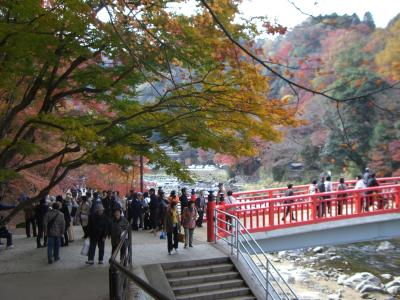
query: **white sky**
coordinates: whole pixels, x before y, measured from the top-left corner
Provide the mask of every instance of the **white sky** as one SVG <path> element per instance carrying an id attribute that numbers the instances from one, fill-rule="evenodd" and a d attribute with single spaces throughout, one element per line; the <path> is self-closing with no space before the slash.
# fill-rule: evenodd
<path id="1" fill-rule="evenodd" d="M 305 20 L 307 16 L 298 11 L 290 2 L 291 1 L 303 11 L 308 14 L 316 16 L 320 14 L 330 14 L 335 12 L 340 15 L 343 14 L 351 14 L 356 13 L 361 20 L 365 12 L 370 11 L 372 14 L 377 27 L 386 27 L 389 21 L 400 12 L 400 0 L 245 0 L 240 8 L 245 16 L 267 15 L 272 20 L 276 19 L 282 25 L 291 28 Z"/>

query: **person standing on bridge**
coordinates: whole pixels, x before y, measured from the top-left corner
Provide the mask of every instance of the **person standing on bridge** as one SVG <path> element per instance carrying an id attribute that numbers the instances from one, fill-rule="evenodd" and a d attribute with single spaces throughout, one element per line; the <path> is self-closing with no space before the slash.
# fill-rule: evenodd
<path id="1" fill-rule="evenodd" d="M 380 209 L 383 207 L 382 202 L 380 199 L 379 195 L 378 190 L 372 190 L 374 191 L 369 191 L 367 192 L 368 204 L 367 210 L 369 210 L 371 206 L 374 206 L 374 202 L 378 202 L 377 206 L 379 210 Z M 368 188 L 373 187 L 378 187 L 379 185 L 378 180 L 377 182 L 375 173 L 371 173 L 368 180 L 367 185 Z"/>
<path id="2" fill-rule="evenodd" d="M 332 192 L 333 190 L 331 179 L 331 176 L 327 176 L 324 185 L 325 183 L 325 192 Z M 324 198 L 326 202 L 326 204 L 328 211 L 329 215 L 331 212 L 331 201 L 327 199 L 329 199 L 332 197 L 330 196 L 325 196 Z"/>
<path id="3" fill-rule="evenodd" d="M 44 218 L 44 230 L 47 234 L 47 251 L 48 263 L 52 265 L 54 257 L 54 261 L 58 261 L 60 259 L 59 252 L 60 247 L 61 243 L 61 238 L 64 234 L 65 230 L 65 222 L 63 213 L 59 211 L 60 207 L 59 201 L 52 204 L 53 209 L 49 211 L 46 214 Z"/>
<path id="4" fill-rule="evenodd" d="M 285 209 L 285 214 L 283 218 L 282 216 L 282 220 L 283 222 L 290 213 L 291 217 L 291 220 L 296 220 L 293 210 L 292 205 L 294 203 L 294 199 L 285 199 L 283 203 L 287 205 Z M 293 185 L 294 184 L 288 184 L 288 188 L 286 192 L 285 193 L 285 197 L 290 197 L 294 196 Z"/>
<path id="5" fill-rule="evenodd" d="M 342 215 L 343 213 L 343 206 L 346 205 L 346 200 L 347 194 L 345 193 L 340 193 L 342 194 L 337 194 L 337 215 Z M 345 191 L 347 188 L 344 178 L 340 178 L 338 188 L 337 186 L 337 191 Z"/>
<path id="6" fill-rule="evenodd" d="M 309 194 L 312 195 L 317 193 L 318 191 L 318 187 L 317 180 L 314 179 L 310 185 L 309 188 Z"/>
<path id="7" fill-rule="evenodd" d="M 367 187 L 362 176 L 360 175 L 358 175 L 356 179 L 357 179 L 356 185 L 355 185 L 354 189 L 364 189 Z M 368 205 L 367 200 L 365 196 L 365 193 L 363 193 L 360 196 L 361 205 L 363 206 L 364 211 L 368 211 Z"/>
<path id="8" fill-rule="evenodd" d="M 325 216 L 326 211 L 325 210 L 325 199 L 323 196 L 319 198 L 319 203 L 317 206 L 317 217 L 320 217 Z M 319 184 L 318 185 L 318 189 L 319 193 L 323 193 L 326 191 L 325 188 L 325 177 L 321 177 L 321 180 Z"/>

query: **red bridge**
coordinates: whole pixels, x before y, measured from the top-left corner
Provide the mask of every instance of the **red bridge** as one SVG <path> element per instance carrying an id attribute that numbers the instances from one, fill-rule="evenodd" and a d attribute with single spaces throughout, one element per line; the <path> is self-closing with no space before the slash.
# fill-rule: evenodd
<path id="1" fill-rule="evenodd" d="M 398 227 L 395 234 L 391 230 L 400 224 L 400 177 L 378 178 L 379 186 L 362 189 L 354 189 L 355 181 L 349 181 L 345 190 L 314 194 L 310 195 L 308 191 L 309 185 L 293 186 L 294 196 L 285 197 L 286 188 L 276 188 L 236 193 L 237 203 L 217 205 L 218 215 L 217 220 L 226 220 L 226 213 L 237 217 L 248 231 L 254 234 L 257 239 L 274 240 L 285 238 L 296 236 L 303 239 L 310 239 L 309 242 L 299 241 L 302 246 L 320 245 L 330 242 L 326 235 L 331 235 L 333 244 L 379 239 L 391 238 L 400 234 Z M 278 248 L 270 247 L 265 250 L 285 250 L 282 248 L 295 248 L 289 245 L 291 241 L 287 241 L 280 246 L 275 242 Z M 334 182 L 333 190 L 337 189 L 338 182 Z M 224 232 L 219 232 L 216 237 L 224 236 Z M 334 235 L 343 235 L 335 240 Z M 354 232 L 349 234 L 349 229 Z M 218 228 L 224 228 L 219 224 Z"/>

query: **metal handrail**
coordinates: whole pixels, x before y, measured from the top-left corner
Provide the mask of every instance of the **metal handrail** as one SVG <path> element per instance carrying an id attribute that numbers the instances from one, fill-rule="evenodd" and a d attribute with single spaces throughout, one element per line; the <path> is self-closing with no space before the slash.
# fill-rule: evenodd
<path id="1" fill-rule="evenodd" d="M 235 249 L 237 260 L 241 256 L 256 278 L 257 280 L 264 289 L 266 294 L 266 299 L 298 299 L 295 293 L 266 255 L 261 247 L 241 222 L 236 216 L 216 208 L 214 211 L 214 224 L 215 244 L 218 238 L 226 242 L 231 248 L 231 254 L 233 255 Z M 265 275 L 261 271 L 255 260 L 259 262 L 265 269 Z M 219 215 L 225 216 L 221 219 Z M 261 272 L 262 277 L 259 276 Z M 250 257 L 250 260 L 246 257 Z"/>
<path id="2" fill-rule="evenodd" d="M 131 271 L 132 265 L 132 243 L 131 222 L 128 227 L 121 235 L 121 239 L 119 243 L 113 253 L 109 261 L 110 265 L 109 272 L 110 300 L 120 300 L 126 298 L 122 295 L 124 295 L 126 291 L 121 289 L 118 282 L 123 282 L 122 289 L 126 289 L 128 285 L 126 283 L 130 281 L 134 282 L 137 286 L 149 295 L 155 299 L 166 300 L 173 300 L 160 292 L 154 288 L 148 283 L 140 277 Z M 127 250 L 125 252 L 123 257 L 121 257 L 120 262 L 117 261 L 117 257 L 125 243 Z M 125 277 L 121 279 L 120 275 L 124 275 Z"/>

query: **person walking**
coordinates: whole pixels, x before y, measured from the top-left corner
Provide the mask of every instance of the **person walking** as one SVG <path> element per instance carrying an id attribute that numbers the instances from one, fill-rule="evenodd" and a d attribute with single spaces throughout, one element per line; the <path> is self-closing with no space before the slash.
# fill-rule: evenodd
<path id="1" fill-rule="evenodd" d="M 115 253 L 114 252 L 118 246 L 121 240 L 121 236 L 124 231 L 129 228 L 129 223 L 127 219 L 122 215 L 122 209 L 118 208 L 114 210 L 113 214 L 113 218 L 111 224 L 111 232 L 110 230 L 111 237 L 112 253 Z M 122 258 L 125 254 L 126 250 L 126 245 L 122 246 L 120 252 Z"/>
<path id="2" fill-rule="evenodd" d="M 294 201 L 293 199 L 285 199 L 283 203 L 288 205 L 285 208 L 285 213 L 283 218 L 282 216 L 282 221 L 286 220 L 287 215 L 291 214 L 291 220 L 296 220 L 295 216 L 294 215 L 293 209 L 291 204 L 295 202 Z M 287 188 L 288 188 L 286 192 L 285 193 L 285 197 L 289 197 L 294 196 L 293 185 L 294 184 L 288 184 Z"/>
<path id="3" fill-rule="evenodd" d="M 60 207 L 59 201 L 52 204 L 52 210 L 48 211 L 45 215 L 43 225 L 44 223 L 44 230 L 47 235 L 47 253 L 48 263 L 51 264 L 53 263 L 53 257 L 55 262 L 60 259 L 59 252 L 61 242 L 61 238 L 65 231 L 65 221 L 63 213 L 59 211 Z"/>
<path id="4" fill-rule="evenodd" d="M 343 206 L 346 205 L 347 199 L 346 201 L 347 194 L 345 193 L 340 193 L 342 194 L 337 194 L 337 199 L 338 197 L 337 204 L 337 215 L 342 215 L 343 213 Z M 338 187 L 337 188 L 338 191 L 345 191 L 347 188 L 344 178 L 340 178 Z"/>
<path id="5" fill-rule="evenodd" d="M 90 213 L 91 205 L 86 195 L 83 195 L 81 198 L 81 202 L 78 208 L 77 215 L 78 217 L 84 233 L 83 239 L 86 239 L 88 236 L 88 222 Z"/>
<path id="6" fill-rule="evenodd" d="M 139 225 L 139 229 L 144 229 L 144 220 L 145 212 L 147 204 L 144 199 L 144 197 L 143 193 L 139 192 L 138 195 L 138 203 L 139 201 L 138 207 Z"/>
<path id="7" fill-rule="evenodd" d="M 185 249 L 189 244 L 189 247 L 193 247 L 193 236 L 196 225 L 197 211 L 197 209 L 195 205 L 195 201 L 191 200 L 189 202 L 189 206 L 184 208 L 183 212 L 181 216 L 181 223 L 184 229 L 185 238 L 184 247 Z"/>
<path id="8" fill-rule="evenodd" d="M 164 220 L 164 231 L 166 231 L 167 235 L 167 245 L 168 253 L 170 256 L 173 249 L 174 249 L 176 253 L 178 250 L 178 234 L 180 230 L 179 214 L 177 210 L 177 202 L 171 202 L 166 212 Z"/>
<path id="9" fill-rule="evenodd" d="M 202 227 L 203 220 L 204 216 L 204 212 L 206 207 L 206 202 L 204 192 L 204 190 L 201 190 L 196 200 L 196 207 L 198 212 L 197 227 Z"/>
<path id="10" fill-rule="evenodd" d="M 35 208 L 35 217 L 38 228 L 38 232 L 36 242 L 37 240 L 37 248 L 47 247 L 47 235 L 45 234 L 44 227 L 44 218 L 49 209 L 46 203 L 46 199 L 42 198 L 40 201 L 39 206 L 38 204 Z M 44 241 L 44 243 L 42 246 L 41 241 L 42 237 Z"/>
<path id="11" fill-rule="evenodd" d="M 104 253 L 105 245 L 105 240 L 108 234 L 110 229 L 110 225 L 108 216 L 104 214 L 104 207 L 100 204 L 96 207 L 96 211 L 94 215 L 90 215 L 88 223 L 88 234 L 90 241 L 88 256 L 88 261 L 85 263 L 89 265 L 94 265 L 94 260 L 96 247 L 97 245 L 99 253 L 98 256 L 98 263 L 103 264 Z"/>

